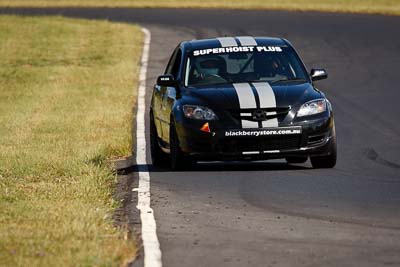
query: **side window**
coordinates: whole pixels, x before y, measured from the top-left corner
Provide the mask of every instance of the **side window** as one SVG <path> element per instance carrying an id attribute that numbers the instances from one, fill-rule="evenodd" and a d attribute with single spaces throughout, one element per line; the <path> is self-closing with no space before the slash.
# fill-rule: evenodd
<path id="1" fill-rule="evenodd" d="M 176 78 L 179 71 L 181 61 L 182 53 L 179 47 L 174 51 L 174 52 L 170 60 L 166 69 L 165 74 L 172 74 Z"/>
<path id="2" fill-rule="evenodd" d="M 176 79 L 177 76 L 180 68 L 182 53 L 180 49 L 179 49 L 176 57 L 175 60 L 174 65 L 173 63 L 171 74 L 173 74 Z"/>

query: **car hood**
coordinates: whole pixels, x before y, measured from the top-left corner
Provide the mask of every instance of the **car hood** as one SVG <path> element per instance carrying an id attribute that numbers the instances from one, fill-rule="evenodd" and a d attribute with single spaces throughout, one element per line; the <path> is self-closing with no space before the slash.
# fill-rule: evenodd
<path id="1" fill-rule="evenodd" d="M 238 94 L 233 85 L 222 85 L 224 86 L 217 85 L 219 86 L 194 88 L 189 88 L 184 92 L 185 103 L 204 105 L 218 110 L 235 109 L 239 109 L 240 107 Z M 274 85 L 270 87 L 272 90 L 275 97 L 276 107 L 299 106 L 304 103 L 311 100 L 323 97 L 320 91 L 316 90 L 310 83 L 299 83 L 295 84 L 291 83 L 292 84 L 286 84 Z M 249 95 L 246 97 L 258 97 L 257 94 L 253 94 L 253 96 Z M 253 92 L 257 90 L 253 90 Z"/>

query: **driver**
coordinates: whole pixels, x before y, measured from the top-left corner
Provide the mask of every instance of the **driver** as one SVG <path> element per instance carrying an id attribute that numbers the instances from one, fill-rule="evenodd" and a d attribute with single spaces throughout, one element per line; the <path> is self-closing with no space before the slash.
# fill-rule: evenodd
<path id="1" fill-rule="evenodd" d="M 226 71 L 226 64 L 225 60 L 221 57 L 217 56 L 212 56 L 214 57 L 207 57 L 203 59 L 198 61 L 196 65 L 198 73 L 199 73 L 201 78 L 204 79 L 209 76 L 219 77 L 223 76 Z"/>
<path id="2" fill-rule="evenodd" d="M 277 77 L 281 77 L 285 76 L 285 74 L 283 70 L 284 68 L 280 63 L 279 59 L 273 56 L 265 56 L 255 62 L 256 66 L 254 67 L 256 68 L 258 72 L 260 77 L 268 78 Z"/>

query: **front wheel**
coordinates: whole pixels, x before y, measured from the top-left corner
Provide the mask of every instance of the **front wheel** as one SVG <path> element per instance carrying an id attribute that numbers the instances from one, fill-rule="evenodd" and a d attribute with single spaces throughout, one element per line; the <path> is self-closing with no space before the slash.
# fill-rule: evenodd
<path id="1" fill-rule="evenodd" d="M 325 156 L 318 156 L 310 157 L 311 165 L 312 163 L 313 168 L 332 168 L 336 165 L 337 157 L 337 151 L 336 136 L 333 136 L 333 138 L 331 141 L 331 145 L 329 150 L 329 154 Z"/>
<path id="2" fill-rule="evenodd" d="M 179 145 L 179 140 L 176 131 L 175 125 L 172 121 L 172 119 L 171 118 L 170 135 L 170 165 L 171 169 L 176 171 L 181 170 L 187 170 L 193 168 L 196 163 L 196 161 L 183 153 Z"/>

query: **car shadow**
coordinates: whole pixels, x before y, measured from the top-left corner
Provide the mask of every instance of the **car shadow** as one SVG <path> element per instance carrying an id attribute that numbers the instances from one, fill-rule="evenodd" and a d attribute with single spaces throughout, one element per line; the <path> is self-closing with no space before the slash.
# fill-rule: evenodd
<path id="1" fill-rule="evenodd" d="M 127 175 L 134 172 L 148 172 L 152 173 L 165 172 L 224 172 L 228 171 L 232 172 L 255 171 L 274 171 L 305 170 L 312 169 L 312 167 L 305 164 L 299 164 L 295 165 L 284 162 L 253 161 L 245 161 L 219 162 L 199 162 L 192 168 L 180 171 L 172 171 L 167 165 L 159 167 L 154 166 L 151 164 L 133 164 L 125 168 L 121 168 L 116 171 L 118 175 Z"/>
<path id="2" fill-rule="evenodd" d="M 230 162 L 199 162 L 193 167 L 189 169 L 183 170 L 183 172 L 209 172 L 207 171 L 216 172 L 222 172 L 229 171 L 233 172 L 238 171 L 238 172 L 245 171 L 269 171 L 292 170 L 304 170 L 311 169 L 311 167 L 301 164 L 296 165 L 288 164 L 285 162 L 277 162 L 259 161 L 255 162 L 247 161 L 234 161 Z M 150 172 L 175 172 L 170 170 L 168 166 L 162 167 L 156 167 L 152 165 L 148 164 L 146 169 Z M 137 172 L 141 170 L 141 168 L 137 168 Z"/>

